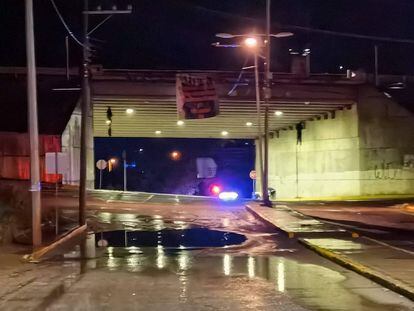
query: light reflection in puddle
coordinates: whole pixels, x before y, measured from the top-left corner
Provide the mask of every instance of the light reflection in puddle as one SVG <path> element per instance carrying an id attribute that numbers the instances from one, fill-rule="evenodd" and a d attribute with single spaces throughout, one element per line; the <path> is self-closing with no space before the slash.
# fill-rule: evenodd
<path id="1" fill-rule="evenodd" d="M 249 255 L 247 262 L 248 276 L 251 278 L 255 277 L 255 258 L 250 256 Z"/>
<path id="2" fill-rule="evenodd" d="M 224 275 L 229 276 L 231 274 L 232 258 L 230 255 L 226 254 L 225 254 L 223 258 L 223 269 Z"/>
<path id="3" fill-rule="evenodd" d="M 88 265 L 87 270 L 106 269 L 112 271 L 124 271 L 150 274 L 157 272 L 154 276 L 160 277 L 159 273 L 164 273 L 168 276 L 175 271 L 178 289 L 177 297 L 180 302 L 188 302 L 191 296 L 191 282 L 201 284 L 210 278 L 219 287 L 225 278 L 237 276 L 237 283 L 244 277 L 254 283 L 258 277 L 269 281 L 269 287 L 274 288 L 275 291 L 289 295 L 296 302 L 311 310 L 410 310 L 410 302 L 389 291 L 385 291 L 379 286 L 366 279 L 328 263 L 326 267 L 317 264 L 303 262 L 289 258 L 277 256 L 233 256 L 229 254 L 223 254 L 219 256 L 205 256 L 195 251 L 165 249 L 161 244 L 156 247 L 107 248 L 106 257 L 95 259 L 96 265 Z"/>

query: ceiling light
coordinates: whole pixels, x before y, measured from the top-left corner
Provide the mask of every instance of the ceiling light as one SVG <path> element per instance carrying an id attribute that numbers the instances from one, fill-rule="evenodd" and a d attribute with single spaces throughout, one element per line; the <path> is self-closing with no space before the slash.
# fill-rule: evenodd
<path id="1" fill-rule="evenodd" d="M 227 130 L 226 132 L 225 130 L 221 132 L 222 137 L 223 136 L 227 136 L 229 134 Z"/>
<path id="2" fill-rule="evenodd" d="M 126 111 L 127 114 L 133 114 L 134 113 L 134 109 L 130 108 L 127 108 Z"/>
<path id="3" fill-rule="evenodd" d="M 282 116 L 283 114 L 283 112 L 278 110 L 273 113 L 277 116 Z"/>
<path id="4" fill-rule="evenodd" d="M 251 126 L 254 124 L 251 122 L 246 122 L 246 126 L 250 127 Z"/>
<path id="5" fill-rule="evenodd" d="M 160 130 L 156 130 L 155 133 L 156 135 L 160 135 L 162 132 Z"/>
<path id="6" fill-rule="evenodd" d="M 180 120 L 178 120 L 177 123 L 178 126 L 183 126 L 185 124 L 184 121 Z"/>

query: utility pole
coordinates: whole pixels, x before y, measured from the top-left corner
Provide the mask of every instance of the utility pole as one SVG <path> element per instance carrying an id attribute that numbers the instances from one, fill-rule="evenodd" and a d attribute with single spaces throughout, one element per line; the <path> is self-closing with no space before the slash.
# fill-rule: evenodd
<path id="1" fill-rule="evenodd" d="M 270 207 L 273 205 L 269 199 L 268 186 L 268 175 L 269 153 L 269 102 L 271 98 L 271 85 L 270 81 L 271 77 L 270 68 L 270 27 L 271 11 L 270 13 L 271 0 L 266 0 L 266 28 L 265 51 L 265 67 L 264 92 L 264 103 L 265 107 L 264 126 L 264 157 L 262 185 L 263 197 L 263 205 Z"/>
<path id="2" fill-rule="evenodd" d="M 33 8 L 33 0 L 26 0 L 25 4 L 26 28 L 26 43 L 27 65 L 27 90 L 28 112 L 28 127 L 30 143 L 30 148 L 31 186 L 30 188 L 32 200 L 32 238 L 33 248 L 35 249 L 41 246 L 42 241 L 41 226 L 41 189 L 40 178 L 39 155 L 38 121 L 37 104 L 36 68 L 35 58 L 34 35 Z"/>
<path id="3" fill-rule="evenodd" d="M 112 6 L 112 10 L 103 10 L 100 8 L 96 10 L 89 10 L 89 5 L 88 0 L 84 0 L 83 21 L 83 45 L 82 96 L 82 102 L 81 111 L 82 115 L 81 124 L 81 137 L 80 160 L 80 177 L 79 200 L 79 225 L 83 225 L 87 222 L 85 217 L 86 199 L 87 173 L 88 167 L 88 143 L 92 143 L 93 139 L 93 134 L 92 121 L 90 117 L 92 113 L 91 96 L 89 80 L 90 80 L 89 64 L 90 60 L 90 47 L 89 36 L 101 26 L 115 14 L 130 14 L 132 10 L 132 6 L 129 4 L 126 10 L 117 10 L 116 6 Z M 89 32 L 89 15 L 101 16 L 105 14 L 106 18 L 97 25 Z M 93 155 L 89 155 L 89 157 L 93 157 Z"/>
<path id="4" fill-rule="evenodd" d="M 88 31 L 89 15 L 84 12 L 88 12 L 88 0 L 84 0 L 83 25 L 83 34 L 84 38 L 83 43 L 82 80 L 82 95 L 81 112 L 82 116 L 81 121 L 81 137 L 80 160 L 80 177 L 79 200 L 79 226 L 83 226 L 86 222 L 85 214 L 86 202 L 87 164 L 87 138 L 88 134 L 87 131 L 90 130 L 89 118 L 90 108 L 90 96 L 89 73 L 89 36 Z"/>

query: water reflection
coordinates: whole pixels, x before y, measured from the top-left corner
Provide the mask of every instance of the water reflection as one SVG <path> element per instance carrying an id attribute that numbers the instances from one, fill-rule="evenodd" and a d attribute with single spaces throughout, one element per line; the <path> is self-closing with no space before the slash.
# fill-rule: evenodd
<path id="1" fill-rule="evenodd" d="M 385 292 L 382 288 L 359 276 L 328 263 L 326 267 L 310 262 L 303 262 L 292 258 L 276 256 L 236 256 L 226 253 L 219 256 L 207 256 L 195 251 L 172 249 L 167 249 L 160 244 L 155 247 L 137 247 L 133 246 L 126 248 L 108 247 L 104 256 L 94 259 L 93 264 L 85 266 L 87 271 L 93 270 L 106 269 L 110 271 L 127 271 L 133 273 L 143 273 L 147 276 L 169 280 L 173 277 L 177 298 L 180 303 L 191 301 L 194 285 L 210 284 L 209 290 L 234 282 L 243 284 L 244 280 L 249 280 L 249 284 L 255 284 L 257 278 L 268 280 L 268 287 L 275 292 L 275 299 L 279 299 L 276 292 L 288 295 L 297 303 L 311 310 L 410 310 L 413 305 L 407 300 L 402 299 L 392 292 Z M 255 294 L 257 299 L 262 299 L 259 294 Z"/>
<path id="2" fill-rule="evenodd" d="M 223 258 L 223 269 L 224 275 L 229 276 L 231 273 L 232 261 L 232 257 L 230 255 L 226 254 L 225 254 Z"/>
<path id="3" fill-rule="evenodd" d="M 165 267 L 166 263 L 166 257 L 164 253 L 163 246 L 159 245 L 157 247 L 157 252 L 156 265 L 158 269 L 163 269 Z"/>
<path id="4" fill-rule="evenodd" d="M 285 263 L 282 261 L 278 263 L 277 268 L 277 288 L 279 292 L 284 292 L 285 290 Z"/>
<path id="5" fill-rule="evenodd" d="M 250 256 L 249 255 L 247 262 L 248 277 L 249 276 L 251 278 L 255 277 L 255 258 Z"/>
<path id="6" fill-rule="evenodd" d="M 178 262 L 179 270 L 181 271 L 185 271 L 189 269 L 189 266 L 190 262 L 189 255 L 187 251 L 181 251 L 178 256 Z"/>

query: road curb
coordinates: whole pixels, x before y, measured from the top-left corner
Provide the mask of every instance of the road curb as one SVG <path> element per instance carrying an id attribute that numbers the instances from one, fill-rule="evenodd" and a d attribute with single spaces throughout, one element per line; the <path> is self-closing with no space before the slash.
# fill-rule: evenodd
<path id="1" fill-rule="evenodd" d="M 293 238 L 295 233 L 287 231 L 275 225 L 274 223 L 267 219 L 262 215 L 253 209 L 249 204 L 245 204 L 245 207 L 248 211 L 249 212 L 267 224 L 276 228 L 285 234 L 290 238 Z"/>
<path id="2" fill-rule="evenodd" d="M 334 252 L 318 246 L 307 241 L 303 239 L 298 239 L 298 241 L 306 247 L 315 252 L 321 256 L 330 260 L 367 278 L 387 288 L 404 296 L 413 301 L 414 301 L 414 289 L 408 288 L 405 284 L 376 271 L 366 266 L 352 260 L 346 256 Z"/>

